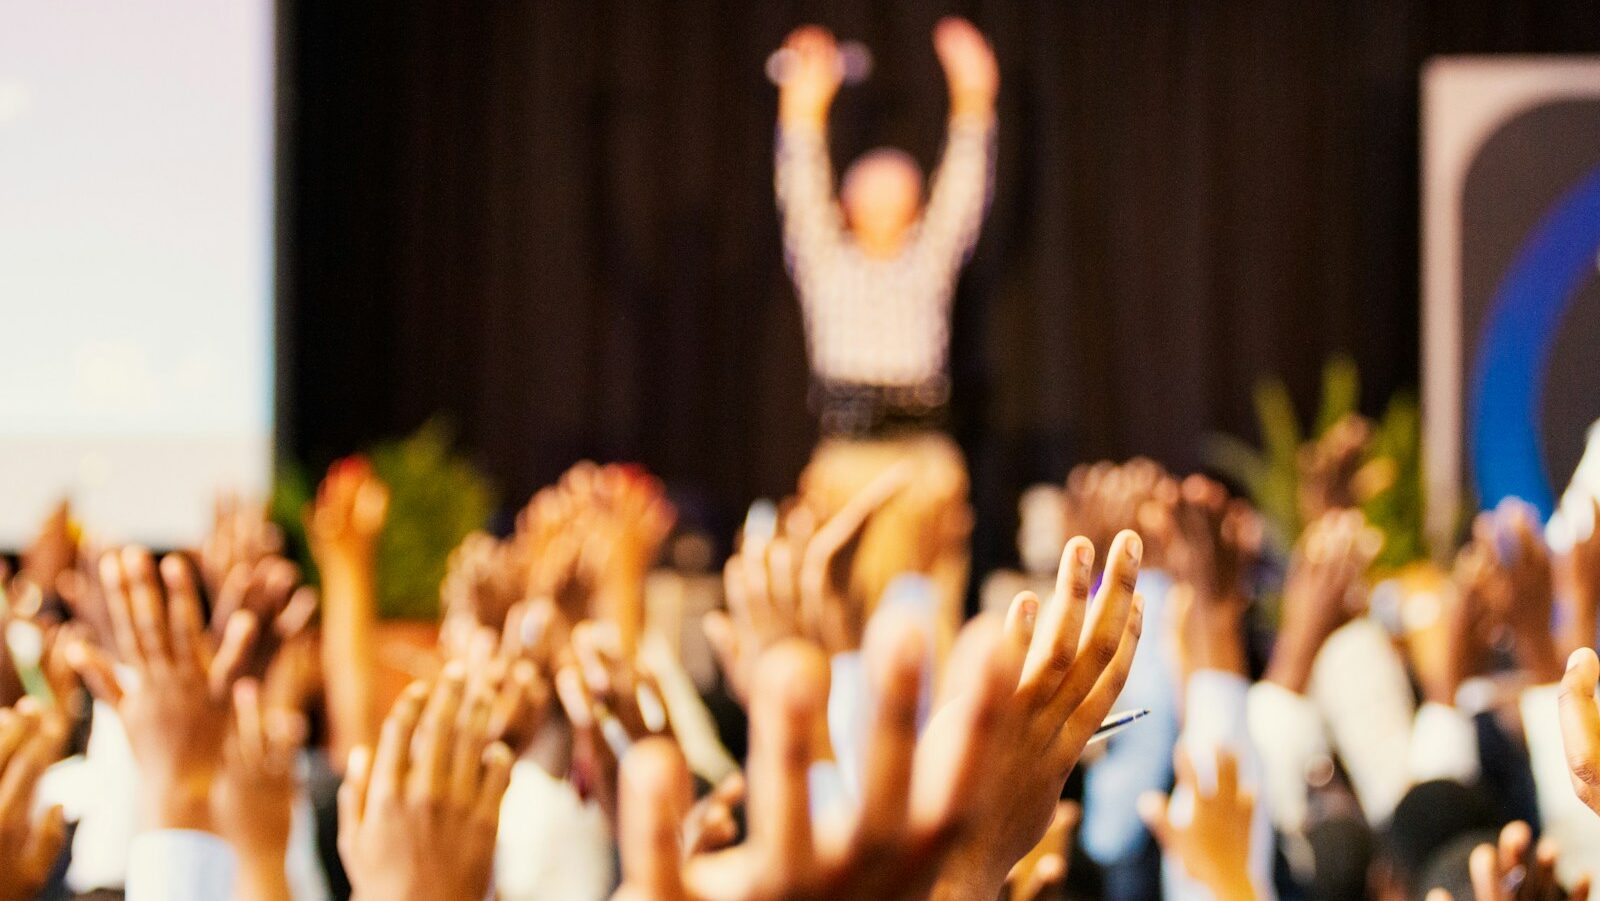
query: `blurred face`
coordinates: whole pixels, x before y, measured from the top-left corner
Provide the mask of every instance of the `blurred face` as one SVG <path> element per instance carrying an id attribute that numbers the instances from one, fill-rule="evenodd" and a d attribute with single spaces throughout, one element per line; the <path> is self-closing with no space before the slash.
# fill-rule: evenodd
<path id="1" fill-rule="evenodd" d="M 897 250 L 907 231 L 920 214 L 922 183 L 921 171 L 908 156 L 898 151 L 882 150 L 868 153 L 851 166 L 846 174 L 841 194 L 841 201 L 850 228 L 860 244 L 870 252 L 889 253 Z"/>

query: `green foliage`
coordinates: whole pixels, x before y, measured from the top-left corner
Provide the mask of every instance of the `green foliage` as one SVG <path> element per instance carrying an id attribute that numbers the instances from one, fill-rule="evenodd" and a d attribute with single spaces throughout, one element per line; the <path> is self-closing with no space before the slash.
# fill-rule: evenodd
<path id="1" fill-rule="evenodd" d="M 286 554 L 298 564 L 308 584 L 320 585 L 319 574 L 309 549 L 302 513 L 313 497 L 314 485 L 306 468 L 298 462 L 280 455 L 275 471 L 268 513 L 272 521 L 277 524 L 285 537 Z"/>
<path id="2" fill-rule="evenodd" d="M 454 453 L 452 429 L 439 420 L 431 420 L 407 438 L 381 443 L 367 451 L 376 476 L 389 486 L 390 496 L 387 520 L 378 544 L 376 561 L 379 615 L 382 619 L 436 619 L 439 613 L 439 586 L 445 573 L 449 554 L 467 534 L 486 525 L 496 503 L 491 482 L 470 460 Z M 306 548 L 300 511 L 311 500 L 313 487 L 303 468 L 290 463 L 280 466 L 273 499 L 273 515 L 294 548 Z M 302 565 L 309 564 L 309 554 L 302 554 Z"/>
<path id="3" fill-rule="evenodd" d="M 1353 358 L 1339 353 L 1325 363 L 1322 375 L 1322 401 L 1313 435 L 1321 436 L 1346 417 L 1359 412 L 1360 388 L 1359 370 Z"/>
<path id="4" fill-rule="evenodd" d="M 1360 392 L 1359 372 L 1353 359 L 1341 354 L 1330 359 L 1323 369 L 1321 399 L 1312 434 L 1305 437 L 1286 384 L 1275 378 L 1263 379 L 1255 388 L 1254 399 L 1262 445 L 1259 449 L 1231 435 L 1213 435 L 1206 441 L 1205 458 L 1213 469 L 1238 484 L 1262 513 L 1271 541 L 1282 550 L 1293 546 L 1305 524 L 1300 520 L 1298 457 L 1303 443 L 1320 438 L 1344 418 L 1358 412 Z M 1384 533 L 1387 543 L 1375 566 L 1388 571 L 1427 557 L 1424 529 L 1425 492 L 1422 471 L 1420 414 L 1416 397 L 1402 393 L 1392 398 L 1381 421 L 1375 426 L 1371 443 L 1362 462 L 1365 475 L 1380 475 L 1379 489 L 1362 504 L 1369 522 Z"/>
<path id="5" fill-rule="evenodd" d="M 1422 463 L 1420 406 L 1416 397 L 1408 393 L 1401 393 L 1392 398 L 1381 422 L 1375 430 L 1369 457 L 1392 469 L 1390 484 L 1363 503 L 1363 512 L 1370 523 L 1385 535 L 1385 545 L 1374 565 L 1381 570 L 1393 570 L 1428 557 L 1429 551 L 1425 535 L 1425 486 Z"/>
<path id="6" fill-rule="evenodd" d="M 1264 446 L 1262 461 L 1264 474 L 1259 495 L 1251 495 L 1265 518 L 1273 540 L 1281 546 L 1290 546 L 1299 532 L 1297 458 L 1303 438 L 1296 412 L 1287 387 L 1282 381 L 1273 379 L 1259 382 L 1254 392 L 1258 423 Z"/>

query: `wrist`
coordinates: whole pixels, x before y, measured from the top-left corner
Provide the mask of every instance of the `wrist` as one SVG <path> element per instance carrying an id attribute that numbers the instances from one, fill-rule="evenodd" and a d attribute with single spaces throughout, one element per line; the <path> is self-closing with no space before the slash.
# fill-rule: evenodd
<path id="1" fill-rule="evenodd" d="M 1246 670 L 1246 658 L 1244 636 L 1243 605 L 1233 600 L 1202 604 L 1195 612 L 1199 633 L 1194 655 L 1195 668 L 1244 674 Z"/>
<path id="2" fill-rule="evenodd" d="M 950 118 L 986 122 L 992 122 L 995 117 L 994 100 L 993 96 L 977 95 L 952 95 L 950 103 Z"/>
<path id="3" fill-rule="evenodd" d="M 210 806 L 211 780 L 208 776 L 194 775 L 160 776 L 152 777 L 145 772 L 140 789 L 143 826 L 150 831 L 171 829 L 216 832 Z"/>
<path id="4" fill-rule="evenodd" d="M 962 860 L 959 851 L 941 870 L 937 877 L 932 891 L 929 896 L 930 901 L 991 901 L 1000 897 L 1005 887 L 1008 870 L 997 874 L 988 871 L 983 867 Z"/>
<path id="5" fill-rule="evenodd" d="M 827 118 L 827 106 L 820 107 L 810 102 L 780 98 L 779 109 L 779 123 L 786 130 L 802 129 L 821 132 L 824 128 Z"/>
<path id="6" fill-rule="evenodd" d="M 1216 901 L 1254 901 L 1255 895 L 1255 889 L 1247 872 L 1242 870 L 1219 875 L 1210 886 L 1215 897 Z"/>
<path id="7" fill-rule="evenodd" d="M 1304 695 L 1308 688 L 1311 670 L 1309 662 L 1298 655 L 1284 654 L 1274 654 L 1264 674 L 1264 681 L 1271 682 L 1295 694 Z"/>
<path id="8" fill-rule="evenodd" d="M 1552 637 L 1547 633 L 1530 633 L 1523 636 L 1519 636 L 1516 643 L 1522 665 L 1539 684 L 1558 682 L 1564 671 L 1564 663 Z"/>
<path id="9" fill-rule="evenodd" d="M 285 901 L 293 896 L 287 879 L 286 854 L 281 848 L 276 854 L 263 849 L 245 849 L 235 845 L 235 851 L 239 859 L 239 873 L 237 881 L 236 901 Z"/>
<path id="10" fill-rule="evenodd" d="M 1279 637 L 1263 678 L 1298 694 L 1306 694 L 1317 653 L 1326 638 L 1326 630 L 1318 629 L 1294 628 L 1287 626 Z"/>
<path id="11" fill-rule="evenodd" d="M 360 586 L 371 582 L 373 578 L 375 554 L 371 548 L 357 550 L 343 549 L 322 554 L 317 561 L 324 583 L 333 583 L 342 586 Z"/>

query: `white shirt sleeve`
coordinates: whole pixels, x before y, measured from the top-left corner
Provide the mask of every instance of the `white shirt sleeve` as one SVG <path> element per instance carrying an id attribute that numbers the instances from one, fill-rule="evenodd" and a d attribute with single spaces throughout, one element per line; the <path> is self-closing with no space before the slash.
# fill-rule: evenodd
<path id="1" fill-rule="evenodd" d="M 495 853 L 494 878 L 496 897 L 502 901 L 603 901 L 610 896 L 616 878 L 614 849 L 605 815 L 596 803 L 582 801 L 567 779 L 551 776 L 537 763 L 524 759 L 515 763 L 508 788 L 502 801 Z"/>
<path id="2" fill-rule="evenodd" d="M 130 850 L 126 887 L 126 901 L 222 901 L 233 897 L 238 862 L 231 847 L 219 836 L 206 832 L 186 830 L 155 830 L 134 836 Z"/>
<path id="3" fill-rule="evenodd" d="M 1559 847 L 1558 876 L 1562 882 L 1569 885 L 1580 874 L 1600 872 L 1600 819 L 1578 799 L 1572 787 L 1563 748 L 1558 715 L 1559 684 L 1547 684 L 1523 690 L 1519 705 L 1535 783 L 1537 800 L 1544 835 L 1553 838 Z"/>
<path id="4" fill-rule="evenodd" d="M 843 240 L 844 219 L 834 195 L 834 180 L 825 132 L 801 128 L 786 128 L 779 126 L 775 143 L 775 189 L 786 259 L 799 287 L 801 304 L 807 304 L 812 298 L 809 281 L 839 248 Z"/>
<path id="5" fill-rule="evenodd" d="M 1466 784 L 1477 781 L 1481 770 L 1476 727 L 1471 717 L 1455 707 L 1429 702 L 1422 705 L 1416 713 L 1413 731 L 1408 750 L 1407 768 L 1412 784 L 1433 780 L 1446 779 Z"/>
<path id="6" fill-rule="evenodd" d="M 1307 771 L 1316 758 L 1331 756 L 1331 751 L 1320 712 L 1311 699 L 1272 682 L 1260 682 L 1250 688 L 1247 700 L 1247 719 L 1250 736 L 1261 760 L 1263 783 L 1262 787 L 1275 827 L 1286 835 L 1300 835 L 1304 830 L 1308 813 Z"/>
<path id="7" fill-rule="evenodd" d="M 929 198 L 920 227 L 918 251 L 951 278 L 973 249 L 992 192 L 995 140 L 994 120 L 957 117 L 950 121 L 943 156 L 933 179 Z"/>
<path id="8" fill-rule="evenodd" d="M 1409 748 L 1415 714 L 1412 689 L 1403 664 L 1387 632 L 1373 620 L 1362 617 L 1340 628 L 1325 642 L 1314 663 L 1308 693 L 1322 712 L 1335 748 L 1346 769 L 1368 821 L 1375 825 L 1386 823 L 1411 784 Z"/>

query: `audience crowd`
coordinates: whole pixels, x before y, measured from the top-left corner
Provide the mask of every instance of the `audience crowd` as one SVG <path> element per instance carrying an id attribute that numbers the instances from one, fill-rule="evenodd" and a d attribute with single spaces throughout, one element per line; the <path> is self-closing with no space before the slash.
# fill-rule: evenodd
<path id="1" fill-rule="evenodd" d="M 302 516 L 318 582 L 310 588 L 261 504 L 223 497 L 201 545 L 164 554 L 99 544 L 63 503 L 5 576 L 0 684 L 0 899 L 128 896 L 132 899 L 763 899 L 1289 898 L 1538 901 L 1585 896 L 1600 846 L 1599 532 L 1575 527 L 1554 552 L 1534 511 L 1513 501 L 1477 516 L 1451 565 L 1377 566 L 1385 538 L 1359 510 L 1361 443 L 1333 435 L 1302 452 L 1297 536 L 1282 536 L 1246 501 L 1206 475 L 1176 476 L 1150 460 L 1088 465 L 1023 500 L 1022 571 L 989 578 L 983 612 L 965 621 L 947 602 L 950 550 L 909 548 L 952 514 L 948 485 L 919 477 L 916 462 L 866 454 L 852 479 L 802 477 L 796 497 L 754 506 L 715 584 L 662 563 L 679 528 L 661 483 L 636 466 L 580 464 L 530 500 L 505 538 L 474 532 L 451 555 L 434 646 L 397 651 L 377 613 L 376 543 L 387 520 L 388 489 L 361 458 L 335 463 Z M 1149 712 L 1105 741 L 1095 734 L 1116 713 Z M 1600 503 L 1587 493 L 1568 502 L 1592 521 Z M 709 613 L 684 599 L 710 589 Z"/>

